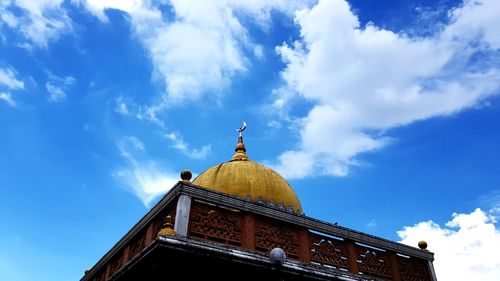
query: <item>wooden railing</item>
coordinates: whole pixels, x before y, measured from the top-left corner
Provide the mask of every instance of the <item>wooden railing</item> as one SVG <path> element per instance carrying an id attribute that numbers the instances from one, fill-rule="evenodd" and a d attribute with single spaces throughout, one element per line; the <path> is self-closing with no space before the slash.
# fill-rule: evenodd
<path id="1" fill-rule="evenodd" d="M 191 192 L 190 196 L 196 196 L 199 191 L 204 197 L 220 203 L 214 204 L 195 197 L 190 204 L 187 238 L 234 247 L 266 256 L 276 246 L 284 250 L 289 260 L 308 266 L 397 281 L 432 281 L 429 265 L 433 254 L 370 235 L 331 225 L 309 218 L 276 211 L 211 191 L 203 190 L 197 187 L 187 186 L 187 193 Z M 177 195 L 183 192 L 179 186 L 166 201 L 161 202 L 144 218 L 99 261 L 88 276 L 82 280 L 106 281 L 136 257 L 153 242 L 165 223 L 166 218 L 173 222 L 175 221 L 177 202 Z"/>
<path id="2" fill-rule="evenodd" d="M 272 248 L 279 247 L 283 249 L 289 259 L 306 264 L 326 267 L 361 275 L 377 277 L 385 280 L 406 281 L 431 281 L 426 260 L 402 255 L 395 252 L 368 245 L 351 240 L 324 234 L 291 224 L 265 217 L 246 213 L 238 210 L 222 208 L 196 201 L 192 203 L 188 236 L 188 238 L 214 241 L 267 255 Z M 244 243 L 244 237 L 255 243 Z M 254 223 L 244 223 L 250 220 Z"/>

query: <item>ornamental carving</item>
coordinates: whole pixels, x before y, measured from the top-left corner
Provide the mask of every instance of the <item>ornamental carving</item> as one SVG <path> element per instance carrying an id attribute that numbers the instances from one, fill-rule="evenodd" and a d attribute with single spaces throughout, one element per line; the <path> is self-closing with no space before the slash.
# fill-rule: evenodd
<path id="1" fill-rule="evenodd" d="M 142 231 L 136 236 L 132 243 L 130 243 L 129 249 L 129 253 L 128 255 L 130 260 L 138 254 L 145 248 L 146 244 L 146 231 Z"/>
<path id="2" fill-rule="evenodd" d="M 387 277 L 391 278 L 392 276 L 389 257 L 386 253 L 378 250 L 372 249 L 357 245 L 356 248 L 358 253 L 357 258 L 358 265 L 360 272 L 370 275 L 378 276 Z"/>
<path id="3" fill-rule="evenodd" d="M 119 253 L 119 255 L 118 253 L 109 265 L 109 276 L 111 276 L 123 266 L 123 252 Z"/>
<path id="4" fill-rule="evenodd" d="M 97 281 L 104 281 L 106 280 L 106 276 L 104 275 L 107 273 L 103 270 L 102 270 L 97 274 L 96 274 L 95 278 L 92 280 Z"/>
<path id="5" fill-rule="evenodd" d="M 334 266 L 338 268 L 348 268 L 348 256 L 346 248 L 342 241 L 328 238 L 323 236 L 315 235 L 311 233 L 310 244 L 310 249 L 311 261 L 319 263 L 323 265 L 327 265 Z"/>
<path id="6" fill-rule="evenodd" d="M 263 251 L 268 252 L 274 248 L 279 247 L 283 249 L 288 256 L 294 258 L 298 258 L 298 230 L 292 227 L 288 227 L 284 224 L 274 223 L 266 220 L 258 219 L 256 222 L 256 249 Z"/>
<path id="7" fill-rule="evenodd" d="M 241 246 L 242 218 L 240 213 L 200 204 L 192 204 L 191 211 L 189 229 L 189 235 L 209 240 L 216 241 L 232 245 Z"/>
<path id="8" fill-rule="evenodd" d="M 398 257 L 398 262 L 401 279 L 403 281 L 427 281 L 431 279 L 428 273 L 427 266 L 425 262 L 421 262 L 416 260 L 415 259 L 411 260 L 407 258 Z"/>

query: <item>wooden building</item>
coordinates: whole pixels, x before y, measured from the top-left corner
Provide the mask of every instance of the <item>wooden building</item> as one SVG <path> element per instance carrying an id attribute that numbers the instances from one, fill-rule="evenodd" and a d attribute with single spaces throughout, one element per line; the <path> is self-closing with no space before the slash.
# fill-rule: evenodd
<path id="1" fill-rule="evenodd" d="M 190 280 L 202 278 L 224 280 L 361 280 L 436 281 L 433 266 L 433 253 L 426 251 L 426 242 L 419 243 L 420 249 L 305 216 L 296 194 L 286 181 L 275 171 L 248 159 L 241 134 L 232 160 L 207 169 L 191 182 L 191 174 L 188 170 L 181 172 L 181 180 L 120 240 L 82 277 L 81 281 L 175 280 L 179 279 Z"/>

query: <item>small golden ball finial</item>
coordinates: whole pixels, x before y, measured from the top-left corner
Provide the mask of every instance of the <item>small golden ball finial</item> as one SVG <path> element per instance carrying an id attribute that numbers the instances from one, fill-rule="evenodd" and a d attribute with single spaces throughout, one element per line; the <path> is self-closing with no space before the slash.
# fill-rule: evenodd
<path id="1" fill-rule="evenodd" d="M 190 170 L 184 169 L 186 170 L 183 170 L 180 174 L 181 179 L 185 182 L 190 182 L 190 180 L 192 177 L 192 172 Z"/>
<path id="2" fill-rule="evenodd" d="M 418 242 L 418 247 L 422 250 L 427 250 L 427 246 L 428 246 L 426 241 L 422 240 Z"/>

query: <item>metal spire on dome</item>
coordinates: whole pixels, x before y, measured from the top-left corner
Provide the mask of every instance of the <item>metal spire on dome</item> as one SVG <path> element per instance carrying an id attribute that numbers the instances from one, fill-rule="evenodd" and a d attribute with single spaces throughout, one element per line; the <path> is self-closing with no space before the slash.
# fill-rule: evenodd
<path id="1" fill-rule="evenodd" d="M 241 128 L 237 129 L 237 132 L 239 132 L 239 136 L 237 146 L 236 144 L 235 152 L 237 152 L 233 155 L 232 160 L 248 160 L 248 158 L 246 154 L 246 149 L 244 144 L 243 143 L 242 132 L 246 129 L 247 125 L 245 121 L 243 121 L 243 124 Z"/>

